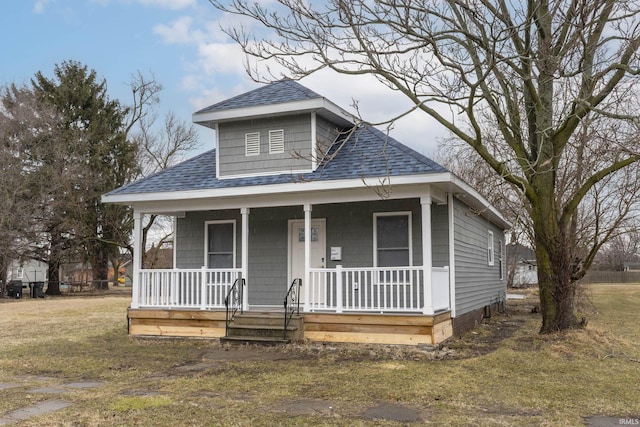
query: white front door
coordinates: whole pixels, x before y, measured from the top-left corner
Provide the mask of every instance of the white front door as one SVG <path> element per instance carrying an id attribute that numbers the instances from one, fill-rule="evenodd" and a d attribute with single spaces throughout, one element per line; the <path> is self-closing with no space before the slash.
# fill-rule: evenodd
<path id="1" fill-rule="evenodd" d="M 304 294 L 306 285 L 305 270 L 305 220 L 291 220 L 289 223 L 289 258 L 290 262 L 289 269 L 289 276 L 288 287 L 295 278 L 303 278 L 302 286 L 300 290 L 300 298 L 301 306 L 304 302 Z M 311 219 L 311 245 L 310 268 L 324 268 L 326 264 L 325 262 L 326 252 L 325 219 Z"/>

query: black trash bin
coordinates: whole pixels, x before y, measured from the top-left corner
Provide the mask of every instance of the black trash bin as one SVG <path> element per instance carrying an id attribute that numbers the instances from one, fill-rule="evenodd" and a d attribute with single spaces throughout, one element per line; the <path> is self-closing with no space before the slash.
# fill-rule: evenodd
<path id="1" fill-rule="evenodd" d="M 44 298 L 44 294 L 43 290 L 44 286 L 44 282 L 32 282 L 29 284 L 30 290 L 31 298 Z"/>
<path id="2" fill-rule="evenodd" d="M 20 281 L 11 281 L 8 288 L 9 296 L 13 296 L 14 298 L 19 299 L 22 297 L 22 282 Z"/>

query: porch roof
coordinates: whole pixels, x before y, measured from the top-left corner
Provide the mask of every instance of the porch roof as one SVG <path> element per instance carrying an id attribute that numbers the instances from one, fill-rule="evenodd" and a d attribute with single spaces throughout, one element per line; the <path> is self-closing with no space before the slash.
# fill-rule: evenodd
<path id="1" fill-rule="evenodd" d="M 367 126 L 358 129 L 355 134 L 334 144 L 315 171 L 307 173 L 286 173 L 282 174 L 218 179 L 216 172 L 216 150 L 211 150 L 165 170 L 114 190 L 104 196 L 104 201 L 110 201 L 116 196 L 183 191 L 226 189 L 230 188 L 313 182 L 325 182 L 354 179 L 360 184 L 362 178 L 410 176 L 432 174 L 448 172 L 446 168 L 394 139 L 377 129 Z"/>

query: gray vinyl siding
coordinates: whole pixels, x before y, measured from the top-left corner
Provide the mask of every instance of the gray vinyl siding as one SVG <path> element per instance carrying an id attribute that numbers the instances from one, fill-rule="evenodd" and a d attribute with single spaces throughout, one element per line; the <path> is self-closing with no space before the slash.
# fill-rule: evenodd
<path id="1" fill-rule="evenodd" d="M 239 209 L 237 210 L 193 212 L 188 212 L 184 218 L 177 218 L 176 229 L 176 240 L 177 244 L 176 257 L 176 268 L 181 268 L 190 269 L 203 267 L 205 263 L 205 222 L 217 220 L 235 220 L 236 257 L 236 267 L 241 268 L 241 217 Z"/>
<path id="2" fill-rule="evenodd" d="M 340 132 L 337 126 L 331 122 L 321 117 L 317 116 L 316 121 L 316 139 L 317 143 L 318 153 L 319 160 L 321 160 L 333 144 Z"/>
<path id="3" fill-rule="evenodd" d="M 332 268 L 339 264 L 345 267 L 372 267 L 374 258 L 373 243 L 374 213 L 410 211 L 412 220 L 412 247 L 413 253 L 412 262 L 414 266 L 422 266 L 421 207 L 419 199 L 406 199 L 402 200 L 393 200 L 324 205 L 314 206 L 313 211 L 313 217 L 327 218 L 327 252 L 333 246 L 342 247 L 342 261 L 328 261 L 328 267 Z M 434 240 L 432 244 L 433 262 L 434 267 L 448 265 L 448 232 L 445 224 L 445 229 L 432 230 Z M 447 210 L 432 204 L 432 224 L 447 223 Z"/>
<path id="4" fill-rule="evenodd" d="M 449 266 L 449 226 L 447 205 L 442 205 L 432 204 L 432 266 L 437 267 L 442 267 Z"/>
<path id="5" fill-rule="evenodd" d="M 298 114 L 289 116 L 281 116 L 269 118 L 220 123 L 218 126 L 219 176 L 225 176 L 281 172 L 290 172 L 294 170 L 311 170 L 311 114 Z M 284 153 L 276 154 L 269 154 L 269 130 L 284 130 Z M 245 134 L 258 131 L 260 135 L 260 154 L 255 156 L 245 156 Z"/>
<path id="6" fill-rule="evenodd" d="M 498 246 L 500 241 L 504 242 L 504 235 L 503 231 L 483 217 L 478 215 L 457 199 L 454 204 L 455 239 L 456 313 L 458 315 L 481 308 L 489 304 L 506 291 L 506 280 L 500 280 L 500 264 L 498 260 Z M 494 247 L 495 261 L 493 266 L 488 266 L 487 251 L 488 233 L 490 229 L 494 234 Z"/>
<path id="7" fill-rule="evenodd" d="M 276 208 L 251 209 L 249 217 L 249 269 L 248 274 L 249 290 L 249 305 L 282 305 L 288 285 L 288 220 L 295 216 L 304 217 L 301 207 L 280 207 Z"/>
<path id="8" fill-rule="evenodd" d="M 412 222 L 413 265 L 422 266 L 421 221 L 421 207 L 419 199 L 407 199 L 336 204 L 313 205 L 312 218 L 322 218 L 326 220 L 326 266 L 332 268 L 339 264 L 345 267 L 373 267 L 374 252 L 373 241 L 374 213 L 411 211 Z M 303 206 L 251 209 L 249 216 L 249 258 L 248 273 L 249 305 L 281 305 L 288 285 L 288 234 L 289 220 L 304 219 Z M 201 268 L 204 262 L 204 222 L 215 220 L 236 220 L 236 266 L 241 268 L 241 215 L 238 209 L 224 211 L 192 212 L 177 220 L 177 268 Z M 448 226 L 446 206 L 438 206 L 432 204 L 433 266 L 448 266 Z M 342 261 L 330 261 L 330 247 L 342 247 Z"/>

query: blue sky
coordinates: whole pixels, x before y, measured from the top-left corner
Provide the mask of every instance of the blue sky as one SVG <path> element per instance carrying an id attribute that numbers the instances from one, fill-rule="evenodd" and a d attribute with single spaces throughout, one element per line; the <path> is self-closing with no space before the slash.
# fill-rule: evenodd
<path id="1" fill-rule="evenodd" d="M 66 60 L 75 60 L 87 65 L 107 80 L 109 95 L 127 105 L 131 98 L 128 83 L 132 74 L 139 71 L 146 75 L 153 73 L 164 89 L 161 93 L 160 114 L 174 111 L 181 120 L 189 121 L 196 110 L 257 87 L 244 71 L 243 56 L 238 46 L 221 31 L 219 27 L 237 24 L 237 18 L 223 15 L 204 0 L 7 0 L 0 7 L 0 38 L 2 42 L 0 65 L 0 85 L 11 83 L 28 83 L 37 71 L 52 78 L 54 66 Z M 391 92 L 372 78 L 355 78 L 322 72 L 300 82 L 349 111 L 353 100 L 357 100 L 363 117 L 370 121 L 382 121 L 408 107 L 404 98 Z M 390 135 L 428 156 L 433 154 L 437 138 L 444 134 L 440 128 L 423 114 L 417 113 L 401 120 Z M 203 127 L 200 132 L 202 149 L 214 148 L 213 132 Z"/>

